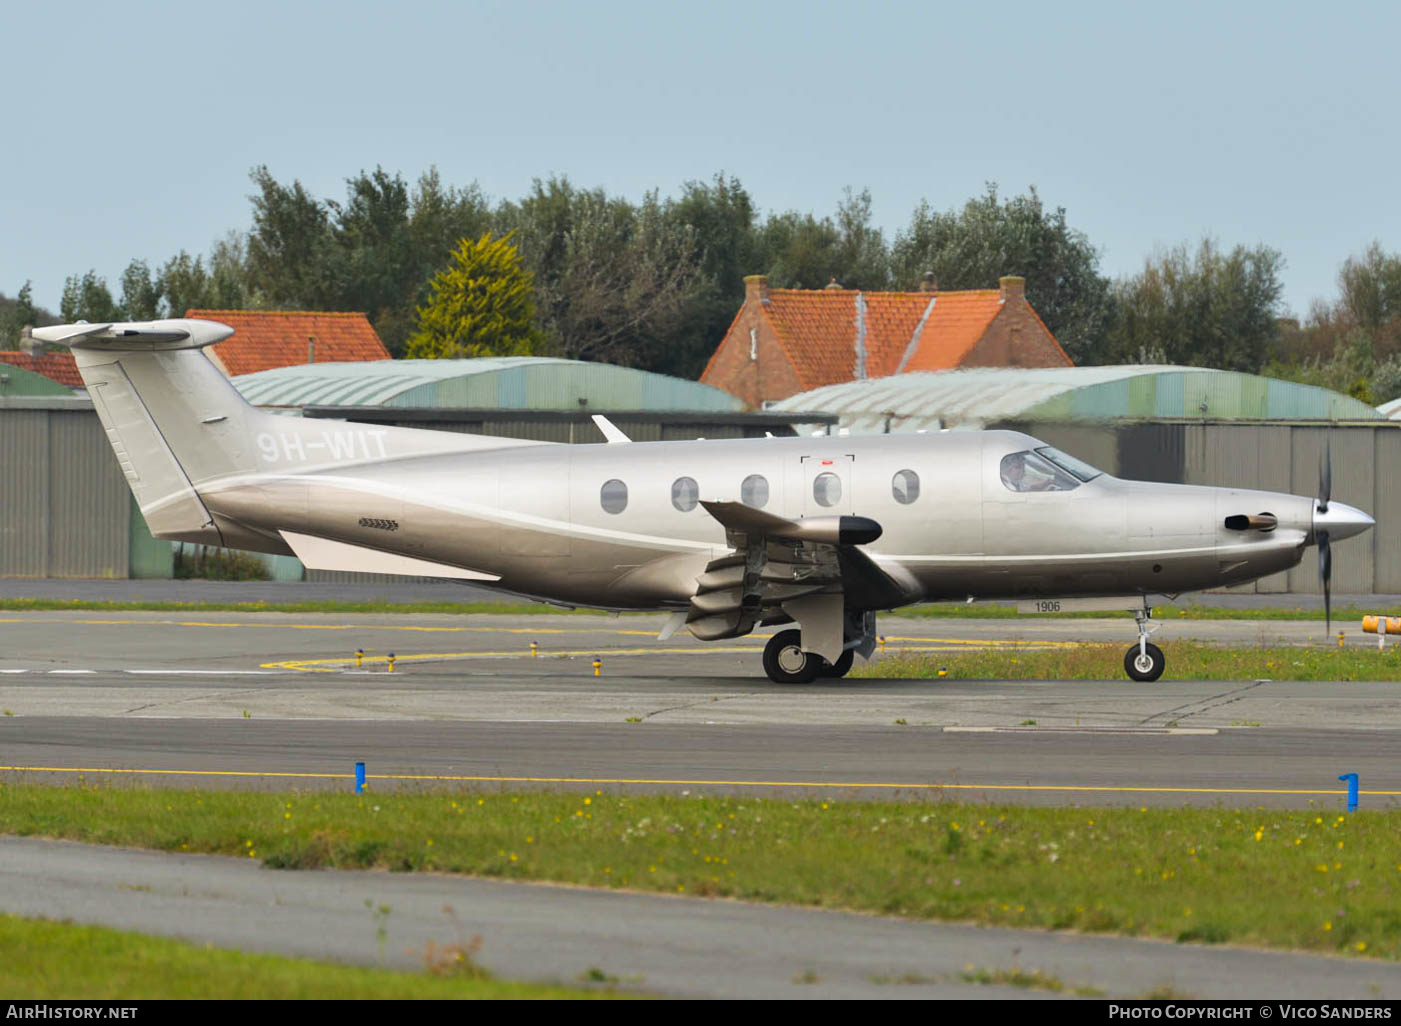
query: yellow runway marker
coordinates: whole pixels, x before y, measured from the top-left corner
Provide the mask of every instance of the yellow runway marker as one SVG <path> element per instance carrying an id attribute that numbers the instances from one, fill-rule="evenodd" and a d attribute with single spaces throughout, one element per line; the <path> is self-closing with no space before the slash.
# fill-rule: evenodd
<path id="1" fill-rule="evenodd" d="M 1258 788 L 1215 788 L 1150 786 L 1068 785 L 815 781 L 771 781 L 586 777 L 391 774 L 368 774 L 366 780 L 429 782 L 679 786 L 710 786 L 763 788 L 883 789 L 887 790 L 1033 792 L 1202 794 L 1207 795 L 1276 795 L 1310 797 L 1346 796 L 1347 790 Z M 133 775 L 354 780 L 354 773 L 319 773 L 158 769 L 119 769 L 72 767 L 0 766 L 0 772 L 69 773 Z M 1401 790 L 1362 790 L 1358 795 L 1372 797 L 1399 797 Z"/>

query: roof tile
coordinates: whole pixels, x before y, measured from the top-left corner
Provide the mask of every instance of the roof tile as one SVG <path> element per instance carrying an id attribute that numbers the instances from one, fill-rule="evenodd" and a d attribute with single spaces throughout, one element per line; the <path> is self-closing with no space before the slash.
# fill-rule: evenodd
<path id="1" fill-rule="evenodd" d="M 60 384 L 73 389 L 82 389 L 86 387 L 78 370 L 73 355 L 69 352 L 42 353 L 34 355 L 19 351 L 0 351 L 0 363 L 7 364 L 42 375 Z"/>
<path id="2" fill-rule="evenodd" d="M 956 368 L 1001 309 L 1001 295 L 998 289 L 939 292 L 884 292 L 862 293 L 851 290 L 807 290 L 773 289 L 764 310 L 805 389 L 853 379 L 856 375 L 858 295 L 865 303 L 866 377 L 885 377 L 903 371 Z M 918 344 L 910 349 L 918 330 Z"/>
<path id="3" fill-rule="evenodd" d="M 314 362 L 358 362 L 390 359 L 390 355 L 363 313 L 189 309 L 184 316 L 221 322 L 234 329 L 234 337 L 211 347 L 209 351 L 231 377 L 274 368 L 308 363 L 308 339 L 314 339 Z"/>

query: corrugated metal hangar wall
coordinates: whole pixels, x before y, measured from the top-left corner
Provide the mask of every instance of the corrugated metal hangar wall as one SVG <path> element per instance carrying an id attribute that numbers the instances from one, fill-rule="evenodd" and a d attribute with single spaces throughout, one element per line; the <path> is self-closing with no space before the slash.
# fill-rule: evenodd
<path id="1" fill-rule="evenodd" d="M 153 539 L 133 499 L 90 401 L 74 397 L 0 398 L 0 572 L 0 576 L 104 578 L 171 577 L 173 563 L 170 544 Z"/>
<path id="2" fill-rule="evenodd" d="M 1317 492 L 1319 458 L 1325 444 L 1331 446 L 1334 498 L 1371 512 L 1378 522 L 1376 529 L 1334 548 L 1334 590 L 1339 593 L 1401 593 L 1401 549 L 1387 540 L 1401 529 L 1401 478 L 1389 472 L 1401 465 L 1401 423 L 1382 420 L 1339 424 L 1184 420 L 1105 425 L 1009 421 L 996 425 L 1023 430 L 1121 477 L 1249 487 L 1305 494 Z M 170 545 L 150 538 L 89 401 L 75 397 L 0 397 L 0 577 L 170 577 L 173 568 Z M 1294 570 L 1246 586 L 1247 591 L 1312 593 L 1320 590 L 1312 553 Z M 696 434 L 721 435 L 720 417 L 706 426 L 686 424 Z M 538 427 L 555 434 L 565 425 L 552 422 Z M 499 425 L 498 430 L 526 428 L 519 422 Z"/>

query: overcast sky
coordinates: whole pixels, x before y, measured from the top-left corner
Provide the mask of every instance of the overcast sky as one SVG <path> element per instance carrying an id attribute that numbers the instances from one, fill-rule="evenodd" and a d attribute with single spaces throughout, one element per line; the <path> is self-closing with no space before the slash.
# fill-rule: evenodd
<path id="1" fill-rule="evenodd" d="M 887 3 L 757 2 L 386 2 L 54 3 L 3 8 L 5 116 L 0 162 L 0 292 L 12 296 L 31 278 L 37 302 L 57 312 L 65 276 L 94 268 L 114 285 L 133 256 L 158 264 L 183 248 L 199 254 L 230 229 L 249 227 L 249 168 L 264 163 L 279 180 L 299 179 L 318 196 L 343 197 L 345 177 L 380 164 L 411 179 L 433 164 L 450 184 L 477 182 L 492 199 L 521 196 L 534 178 L 556 173 L 636 199 L 653 187 L 668 195 L 721 169 L 740 178 L 761 210 L 834 211 L 844 186 L 870 187 L 876 220 L 892 239 L 922 198 L 941 210 L 959 206 L 993 180 L 1009 195 L 1034 186 L 1100 249 L 1106 274 L 1133 274 L 1152 251 L 1211 233 L 1224 245 L 1267 243 L 1285 254 L 1285 304 L 1301 316 L 1314 298 L 1335 296 L 1338 265 L 1374 239 L 1401 250 L 1396 103 L 1401 5 L 1333 3 Z"/>

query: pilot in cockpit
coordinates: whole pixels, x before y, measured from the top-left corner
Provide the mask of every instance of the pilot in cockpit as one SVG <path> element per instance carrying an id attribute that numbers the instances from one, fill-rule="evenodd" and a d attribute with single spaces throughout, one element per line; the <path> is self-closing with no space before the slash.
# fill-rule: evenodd
<path id="1" fill-rule="evenodd" d="M 1045 491 L 1050 481 L 1042 475 L 1028 472 L 1025 453 L 1015 453 L 1008 456 L 1002 461 L 1001 474 L 1003 483 L 1013 492 Z"/>
<path id="2" fill-rule="evenodd" d="M 1001 480 L 1008 489 L 1015 492 L 1069 491 L 1080 483 L 1069 474 L 1063 472 L 1046 460 L 1030 452 L 1024 451 L 1011 454 L 1003 458 L 1000 465 Z"/>

